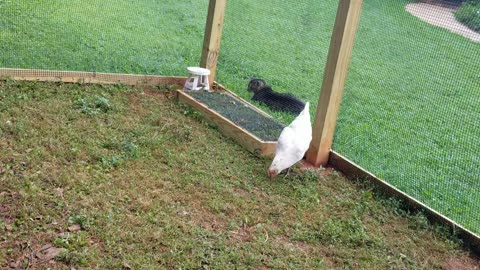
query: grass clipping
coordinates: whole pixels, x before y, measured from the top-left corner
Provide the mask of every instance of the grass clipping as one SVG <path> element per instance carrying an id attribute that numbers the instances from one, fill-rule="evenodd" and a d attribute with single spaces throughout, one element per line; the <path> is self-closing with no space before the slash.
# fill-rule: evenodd
<path id="1" fill-rule="evenodd" d="M 264 116 L 251 108 L 251 107 L 233 96 L 223 93 L 214 93 L 206 91 L 188 91 L 187 93 L 194 98 L 239 126 L 250 132 L 259 138 L 265 141 L 277 141 L 278 137 L 285 126 L 273 118 Z"/>

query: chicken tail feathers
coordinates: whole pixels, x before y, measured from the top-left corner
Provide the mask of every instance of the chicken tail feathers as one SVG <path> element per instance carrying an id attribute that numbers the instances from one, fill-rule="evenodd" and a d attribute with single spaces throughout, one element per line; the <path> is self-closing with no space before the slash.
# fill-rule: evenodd
<path id="1" fill-rule="evenodd" d="M 299 115 L 302 115 L 309 114 L 309 102 L 306 102 L 305 105 L 304 109 L 302 111 Z"/>

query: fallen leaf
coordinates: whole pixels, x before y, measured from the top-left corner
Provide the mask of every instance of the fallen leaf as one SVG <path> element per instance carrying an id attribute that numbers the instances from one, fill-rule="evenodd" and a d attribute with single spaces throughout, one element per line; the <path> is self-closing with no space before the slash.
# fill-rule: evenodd
<path id="1" fill-rule="evenodd" d="M 182 210 L 184 211 L 179 212 L 180 215 L 185 216 L 189 215 L 190 213 L 188 211 Z"/>
<path id="2" fill-rule="evenodd" d="M 68 231 L 72 232 L 76 232 L 81 230 L 81 226 L 79 224 L 75 224 L 73 225 L 69 227 L 68 226 Z"/>
<path id="3" fill-rule="evenodd" d="M 11 262 L 9 265 L 10 268 L 14 268 L 14 269 L 18 268 L 20 263 L 18 262 Z"/>
<path id="4" fill-rule="evenodd" d="M 55 192 L 58 197 L 63 198 L 64 189 L 62 188 L 55 188 Z"/>
<path id="5" fill-rule="evenodd" d="M 53 259 L 58 256 L 61 252 L 67 250 L 63 248 L 58 248 L 51 246 L 49 248 L 42 250 L 41 251 L 37 253 L 37 257 L 38 257 L 43 260 L 49 261 L 49 260 Z"/>
<path id="6" fill-rule="evenodd" d="M 57 234 L 58 237 L 62 238 L 66 238 L 70 235 L 66 232 L 61 232 Z"/>

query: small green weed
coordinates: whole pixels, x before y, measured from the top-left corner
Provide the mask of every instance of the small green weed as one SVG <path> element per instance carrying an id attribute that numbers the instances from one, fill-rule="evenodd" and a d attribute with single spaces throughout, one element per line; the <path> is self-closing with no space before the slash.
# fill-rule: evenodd
<path id="1" fill-rule="evenodd" d="M 87 266 L 92 253 L 88 247 L 89 243 L 87 232 L 81 231 L 79 232 L 71 233 L 67 233 L 60 237 L 58 237 L 53 241 L 53 245 L 61 250 L 55 259 L 58 261 L 63 262 L 69 265 Z M 76 224 L 85 224 L 85 217 L 77 216 L 73 218 Z M 69 223 L 71 220 L 69 218 Z"/>
<path id="2" fill-rule="evenodd" d="M 93 116 L 101 113 L 105 113 L 113 109 L 113 107 L 108 99 L 102 96 L 95 96 L 89 98 L 85 97 L 79 98 L 74 102 L 74 106 L 81 111 L 81 112 L 90 116 Z"/>
<path id="3" fill-rule="evenodd" d="M 68 223 L 71 224 L 76 224 L 80 225 L 81 229 L 85 230 L 89 228 L 91 224 L 91 221 L 84 215 L 76 215 L 68 218 Z"/>
<path id="4" fill-rule="evenodd" d="M 87 266 L 88 264 L 88 258 L 90 255 L 88 251 L 88 249 L 84 249 L 80 251 L 76 251 L 74 250 L 72 251 L 66 250 L 60 253 L 56 258 L 58 261 L 66 263 L 68 265 L 72 265 L 77 266 L 75 265 L 83 266 Z"/>
<path id="5" fill-rule="evenodd" d="M 131 159 L 140 158 L 142 154 L 141 149 L 134 138 L 128 137 L 121 141 L 116 137 L 114 136 L 106 142 L 102 144 L 102 147 L 109 150 L 114 153 L 109 155 L 100 157 L 100 162 L 103 167 L 108 169 L 115 168 L 121 165 L 125 160 Z"/>

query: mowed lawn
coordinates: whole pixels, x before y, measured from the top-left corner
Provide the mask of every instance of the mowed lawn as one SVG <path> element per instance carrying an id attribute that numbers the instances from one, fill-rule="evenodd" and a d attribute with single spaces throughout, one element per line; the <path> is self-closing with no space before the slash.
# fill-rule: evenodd
<path id="1" fill-rule="evenodd" d="M 164 87 L 136 87 L 45 83 L 33 82 L 0 81 L 0 263 L 0 268 L 33 269 L 263 269 L 455 269 L 459 266 L 473 268 L 480 263 L 459 247 L 459 242 L 443 228 L 430 225 L 422 213 L 407 213 L 400 202 L 382 197 L 367 186 L 354 185 L 332 170 L 320 170 L 301 173 L 297 168 L 287 176 L 271 180 L 266 175 L 267 160 L 257 158 L 207 124 L 193 111 L 180 105 Z"/>
<path id="2" fill-rule="evenodd" d="M 429 25 L 405 12 L 404 7 L 409 1 L 390 1 L 371 0 L 365 1 L 342 104 L 333 148 L 358 164 L 478 234 L 480 221 L 480 164 L 477 139 L 480 135 L 479 110 L 480 94 L 480 45 L 446 30 Z M 132 1 L 69 1 L 68 5 L 60 1 L 44 0 L 26 4 L 21 1 L 0 1 L 0 66 L 8 67 L 76 70 L 171 75 L 185 75 L 185 67 L 199 64 L 208 1 L 143 1 L 139 3 Z M 305 100 L 311 101 L 313 114 L 318 96 L 338 1 L 330 0 L 321 2 L 309 0 L 294 4 L 269 0 L 261 3 L 253 1 L 232 1 L 228 3 L 220 54 L 217 80 L 243 97 L 249 99 L 246 87 L 250 77 L 262 77 L 278 91 L 292 93 Z M 285 123 L 292 120 L 293 116 L 269 111 L 266 107 L 261 107 Z"/>
<path id="3" fill-rule="evenodd" d="M 148 0 L 139 2 L 127 0 L 115 1 L 83 0 L 64 1 L 52 0 L 41 0 L 33 2 L 15 1 L 0 1 L 0 67 L 31 68 L 62 70 L 171 75 L 186 75 L 186 66 L 199 65 L 208 1 L 176 1 L 172 0 L 162 1 Z"/>

